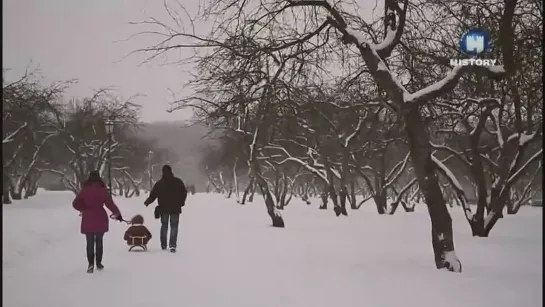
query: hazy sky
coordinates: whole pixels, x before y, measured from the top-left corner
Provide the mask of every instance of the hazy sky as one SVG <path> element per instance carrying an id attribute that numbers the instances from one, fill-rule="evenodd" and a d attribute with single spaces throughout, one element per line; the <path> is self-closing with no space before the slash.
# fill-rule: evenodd
<path id="1" fill-rule="evenodd" d="M 138 67 L 144 57 L 132 57 L 115 64 L 130 51 L 146 46 L 146 39 L 140 38 L 124 42 L 115 42 L 125 38 L 143 29 L 127 22 L 142 20 L 149 16 L 161 18 L 165 15 L 162 0 L 3 0 L 3 67 L 14 70 L 6 76 L 13 78 L 20 76 L 32 60 L 31 67 L 39 66 L 42 73 L 47 81 L 60 80 L 79 79 L 78 84 L 72 86 L 67 95 L 76 96 L 89 95 L 93 89 L 111 86 L 115 87 L 120 95 L 128 97 L 138 93 L 146 95 L 136 101 L 143 106 L 142 117 L 144 121 L 185 119 L 191 115 L 189 111 L 178 111 L 170 114 L 166 112 L 170 97 L 168 88 L 179 91 L 187 76 L 179 66 L 161 66 L 157 63 Z"/>
<path id="2" fill-rule="evenodd" d="M 93 89 L 113 86 L 121 96 L 129 97 L 135 94 L 144 94 L 135 101 L 143 106 L 141 116 L 146 121 L 188 119 L 192 113 L 187 110 L 167 114 L 168 102 L 173 99 L 168 89 L 180 93 L 188 75 L 182 71 L 188 67 L 159 65 L 155 63 L 138 66 L 144 59 L 143 55 L 129 58 L 119 62 L 126 54 L 136 49 L 145 47 L 154 42 L 151 38 L 139 37 L 126 41 L 118 42 L 144 29 L 151 29 L 128 24 L 129 22 L 140 21 L 152 16 L 162 21 L 170 19 L 163 6 L 163 0 L 3 0 L 3 67 L 13 69 L 6 76 L 11 79 L 21 76 L 27 66 L 39 67 L 47 81 L 56 81 L 74 79 L 80 80 L 68 90 L 67 95 L 81 97 L 92 94 Z M 370 8 L 360 11 L 363 16 L 370 19 L 376 0 L 359 0 L 360 6 Z M 179 0 L 190 11 L 197 9 L 199 0 Z M 377 7 L 375 13 L 381 13 L 381 8 Z"/>

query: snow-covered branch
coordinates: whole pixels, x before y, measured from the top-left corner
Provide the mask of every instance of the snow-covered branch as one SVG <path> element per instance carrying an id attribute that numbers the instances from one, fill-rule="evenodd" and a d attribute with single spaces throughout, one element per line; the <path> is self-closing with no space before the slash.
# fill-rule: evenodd
<path id="1" fill-rule="evenodd" d="M 464 157 L 462 153 L 455 150 L 448 146 L 442 145 L 438 145 L 431 142 L 429 143 L 431 144 L 433 149 L 438 150 L 445 151 L 451 154 L 457 158 L 459 158 L 457 159 L 465 164 L 465 165 L 470 166 L 471 166 L 471 163 Z"/>
<path id="2" fill-rule="evenodd" d="M 344 146 L 346 149 L 349 145 L 351 141 L 361 130 L 364 120 L 363 116 L 362 118 L 361 116 L 358 121 L 357 125 L 353 132 L 348 136 L 346 138 L 344 142 Z"/>
<path id="3" fill-rule="evenodd" d="M 538 177 L 539 173 L 542 172 L 541 167 L 541 163 L 540 161 L 539 165 L 534 173 L 532 177 L 527 183 L 518 197 L 512 205 L 512 209 L 508 207 L 508 214 L 510 212 L 509 211 L 514 212 L 516 213 L 521 206 L 526 203 L 530 201 L 536 193 L 536 191 L 533 191 L 532 186 L 534 185 L 535 181 Z"/>
<path id="4" fill-rule="evenodd" d="M 407 163 L 410 157 L 410 153 L 407 153 L 404 159 L 396 164 L 386 176 L 385 178 L 386 182 L 383 187 L 386 188 L 393 184 L 405 170 L 407 165 Z"/>
<path id="5" fill-rule="evenodd" d="M 393 203 L 396 204 L 400 203 L 403 199 L 405 195 L 410 189 L 411 187 L 417 183 L 417 178 L 414 178 L 406 184 L 399 192 L 396 192 L 397 196 L 394 201 Z M 395 192 L 395 189 L 394 190 Z"/>
<path id="6" fill-rule="evenodd" d="M 21 125 L 15 130 L 3 138 L 3 144 L 5 144 L 13 141 L 20 132 L 28 126 L 28 122 L 27 124 L 26 122 Z"/>
<path id="7" fill-rule="evenodd" d="M 324 169 L 320 170 L 310 165 L 304 161 L 298 158 L 292 157 L 284 147 L 278 146 L 269 145 L 264 148 L 269 149 L 278 150 L 282 152 L 286 155 L 285 159 L 277 163 L 280 165 L 290 161 L 297 163 L 312 173 L 316 175 L 326 183 L 329 184 L 329 180 L 327 179 L 327 175 Z"/>
<path id="8" fill-rule="evenodd" d="M 466 218 L 469 222 L 473 220 L 473 214 L 469 205 L 467 202 L 467 198 L 463 187 L 460 183 L 456 177 L 450 170 L 442 161 L 438 159 L 432 154 L 432 160 L 436 166 L 438 171 L 445 177 L 451 186 L 454 190 L 458 198 L 462 205 Z"/>
<path id="9" fill-rule="evenodd" d="M 511 172 L 510 173 L 509 179 L 507 181 L 507 186 L 509 186 L 513 184 L 515 180 L 516 180 L 523 174 L 527 167 L 528 167 L 534 162 L 541 158 L 543 153 L 543 148 L 539 150 L 526 161 L 518 170 Z"/>

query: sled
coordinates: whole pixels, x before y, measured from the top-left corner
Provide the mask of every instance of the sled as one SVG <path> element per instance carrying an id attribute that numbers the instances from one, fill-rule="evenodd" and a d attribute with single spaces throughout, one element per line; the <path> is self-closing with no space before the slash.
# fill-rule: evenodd
<path id="1" fill-rule="evenodd" d="M 137 248 L 137 247 L 142 249 L 142 251 L 147 251 L 147 246 L 148 245 L 144 244 L 144 240 L 148 237 L 142 236 L 129 236 L 130 244 L 129 242 L 130 247 L 128 251 L 130 252 L 131 251 L 135 248 Z"/>

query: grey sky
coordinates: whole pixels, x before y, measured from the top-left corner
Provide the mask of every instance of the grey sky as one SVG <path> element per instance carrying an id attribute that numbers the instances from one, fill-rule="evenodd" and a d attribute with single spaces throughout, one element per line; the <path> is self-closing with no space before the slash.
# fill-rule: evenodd
<path id="1" fill-rule="evenodd" d="M 168 88 L 179 91 L 187 76 L 180 67 L 170 66 L 161 66 L 156 63 L 137 67 L 144 57 L 133 57 L 116 64 L 125 54 L 135 49 L 145 47 L 146 40 L 140 38 L 125 42 L 114 42 L 127 37 L 141 29 L 127 22 L 142 20 L 149 16 L 160 18 L 165 15 L 162 0 L 3 0 L 3 67 L 13 69 L 7 76 L 13 78 L 20 76 L 32 59 L 32 67 L 39 66 L 47 81 L 60 80 L 79 79 L 78 83 L 70 88 L 67 95 L 76 96 L 89 95 L 93 89 L 110 86 L 114 86 L 119 94 L 126 97 L 139 93 L 147 96 L 136 99 L 142 106 L 142 117 L 144 121 L 185 119 L 191 115 L 189 111 L 178 111 L 170 114 L 166 112 L 170 97 Z"/>
<path id="2" fill-rule="evenodd" d="M 113 86 L 121 96 L 127 97 L 137 94 L 144 94 L 135 101 L 142 105 L 142 120 L 147 121 L 188 119 L 192 113 L 188 110 L 167 113 L 168 103 L 173 98 L 168 89 L 183 94 L 182 87 L 188 77 L 182 67 L 155 63 L 138 66 L 145 57 L 131 57 L 118 63 L 126 54 L 136 49 L 145 47 L 152 43 L 149 38 L 139 37 L 126 41 L 118 42 L 140 31 L 151 29 L 127 24 L 132 21 L 139 21 L 151 16 L 163 21 L 170 20 L 163 6 L 163 0 L 3 0 L 3 66 L 13 70 L 6 76 L 11 79 L 19 77 L 32 60 L 31 67 L 39 66 L 47 81 L 56 81 L 74 79 L 80 80 L 68 90 L 67 95 L 82 97 L 91 94 L 93 89 Z M 360 7 L 366 8 L 359 11 L 364 18 L 371 19 L 373 15 L 382 13 L 382 7 L 376 7 L 376 0 L 358 0 Z M 199 0 L 178 0 L 190 11 L 196 10 L 199 4 Z"/>

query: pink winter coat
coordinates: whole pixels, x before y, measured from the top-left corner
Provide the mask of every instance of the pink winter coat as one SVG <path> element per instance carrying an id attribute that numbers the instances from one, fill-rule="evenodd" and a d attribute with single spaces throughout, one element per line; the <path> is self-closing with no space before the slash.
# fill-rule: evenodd
<path id="1" fill-rule="evenodd" d="M 83 186 L 83 187 L 76 197 L 73 202 L 73 208 L 81 212 L 81 234 L 104 233 L 108 231 L 109 221 L 108 215 L 104 207 L 104 204 L 115 216 L 120 214 L 119 208 L 115 205 L 106 188 L 102 182 L 90 182 Z"/>

